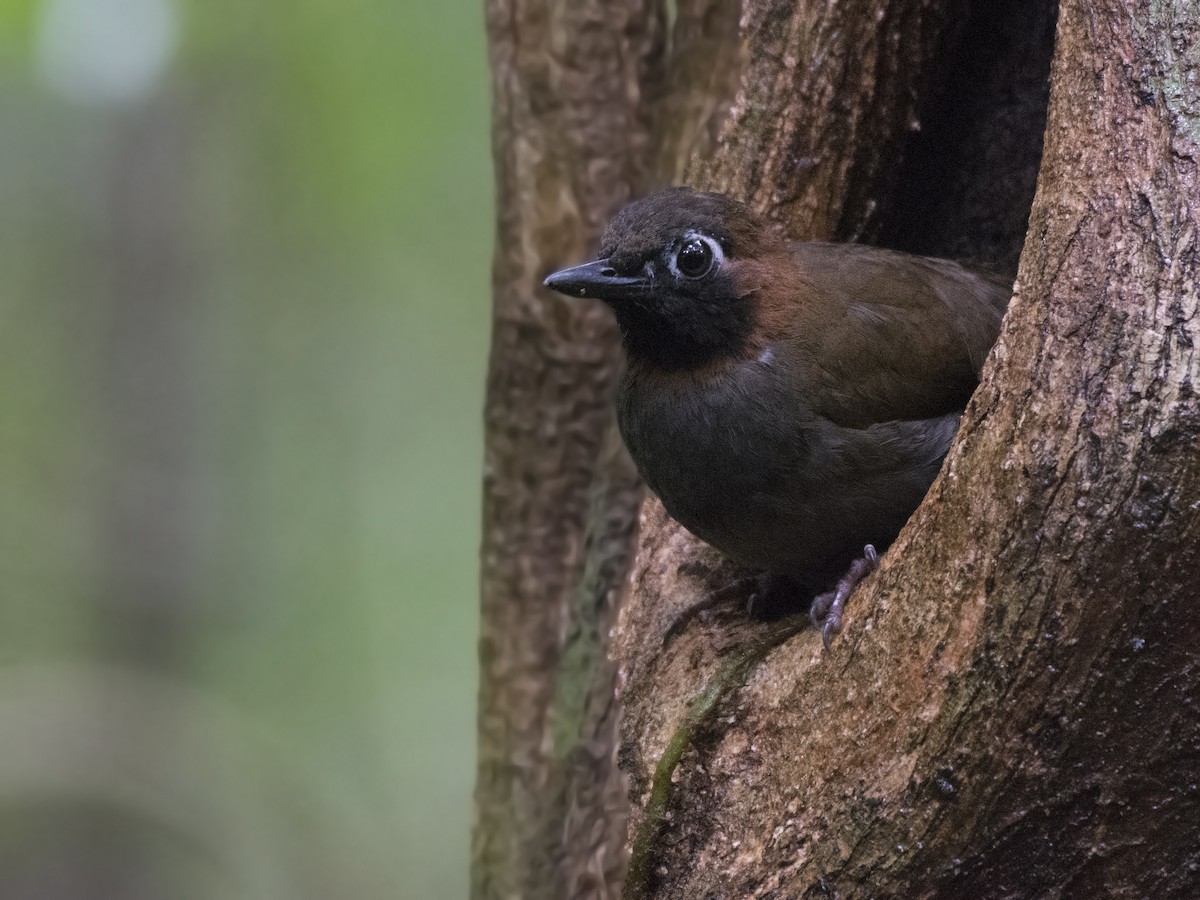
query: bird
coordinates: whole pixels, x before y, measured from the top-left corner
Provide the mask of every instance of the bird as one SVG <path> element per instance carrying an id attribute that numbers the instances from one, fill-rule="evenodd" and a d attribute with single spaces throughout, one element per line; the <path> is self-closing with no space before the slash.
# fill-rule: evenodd
<path id="1" fill-rule="evenodd" d="M 809 612 L 827 648 L 841 626 L 846 602 L 916 509 L 939 471 L 998 331 L 1011 294 L 1012 280 L 949 261 L 860 244 L 792 241 L 750 207 L 724 194 L 677 187 L 653 192 L 623 207 L 605 228 L 597 260 L 550 273 L 543 285 L 568 296 L 599 300 L 611 307 L 620 328 L 627 361 L 617 389 L 617 422 L 621 436 L 642 478 L 675 521 L 737 563 L 763 573 L 778 590 L 809 601 Z"/>

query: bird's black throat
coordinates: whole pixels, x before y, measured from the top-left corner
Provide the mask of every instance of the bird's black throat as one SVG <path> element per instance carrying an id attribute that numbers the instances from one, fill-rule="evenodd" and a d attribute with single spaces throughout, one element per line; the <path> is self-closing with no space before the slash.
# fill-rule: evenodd
<path id="1" fill-rule="evenodd" d="M 624 336 L 624 345 L 629 356 L 665 371 L 701 367 L 721 359 L 742 355 L 756 323 L 753 305 L 748 298 L 735 296 L 720 290 L 710 290 L 701 295 L 680 293 L 672 291 L 656 292 L 652 297 L 628 302 L 611 303 Z"/>

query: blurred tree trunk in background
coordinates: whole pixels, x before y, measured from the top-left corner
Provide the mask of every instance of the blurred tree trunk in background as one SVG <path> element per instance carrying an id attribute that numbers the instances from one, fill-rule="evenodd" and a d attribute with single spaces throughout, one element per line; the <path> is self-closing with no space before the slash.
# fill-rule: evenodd
<path id="1" fill-rule="evenodd" d="M 199 471 L 196 452 L 199 361 L 194 339 L 200 292 L 196 289 L 195 240 L 188 228 L 186 188 L 191 184 L 188 118 L 172 96 L 165 95 L 121 116 L 108 144 L 92 163 L 102 170 L 93 176 L 104 192 L 84 253 L 96 260 L 97 285 L 82 301 L 100 307 L 80 312 L 79 322 L 96 322 L 101 333 L 97 353 L 78 359 L 96 416 L 88 450 L 97 483 L 98 580 L 92 589 L 93 654 L 106 662 L 163 675 L 176 675 L 188 662 L 187 638 L 196 620 Z M 0 896 L 147 900 L 160 895 L 159 849 L 126 819 L 97 803 L 91 806 L 72 797 L 73 802 L 29 815 L 30 827 L 52 834 L 53 853 L 22 868 L 17 884 L 0 883 Z M 137 751 L 126 763 L 132 771 L 166 770 L 176 753 L 176 736 L 113 703 L 109 723 Z M 107 751 L 105 739 L 92 733 L 97 758 Z"/>
<path id="2" fill-rule="evenodd" d="M 96 247 L 109 282 L 106 330 L 97 402 L 110 429 L 99 444 L 109 470 L 101 511 L 104 548 L 100 655 L 171 673 L 187 659 L 181 641 L 193 624 L 197 596 L 200 501 L 203 491 L 197 448 L 200 427 L 197 418 L 202 367 L 196 335 L 201 314 L 197 279 L 196 240 L 187 221 L 190 154 L 188 115 L 169 94 L 124 117 L 111 151 L 106 217 Z"/>
<path id="3" fill-rule="evenodd" d="M 109 281 L 106 329 L 97 402 L 110 429 L 98 443 L 109 471 L 100 505 L 103 586 L 98 593 L 97 657 L 168 676 L 177 675 L 190 659 L 186 641 L 197 621 L 198 590 L 199 500 L 203 493 L 197 455 L 199 387 L 203 363 L 195 346 L 200 298 L 195 236 L 189 231 L 187 189 L 191 185 L 189 119 L 175 96 L 167 93 L 124 117 L 115 135 L 109 165 L 107 206 L 97 249 Z M 112 822 L 102 817 L 81 845 L 80 866 L 70 869 L 81 890 L 64 896 L 148 900 L 155 896 L 154 849 L 139 841 L 114 839 Z M 140 719 L 124 726 L 145 732 L 137 742 L 145 768 L 157 766 L 172 755 L 175 735 L 152 732 Z"/>
<path id="4" fill-rule="evenodd" d="M 500 216 L 484 555 L 484 660 L 475 896 L 615 896 L 620 889 L 619 818 L 607 731 L 583 729 L 612 677 L 597 660 L 610 606 L 595 603 L 597 582 L 616 590 L 627 560 L 624 542 L 574 539 L 573 534 L 619 535 L 630 494 L 611 490 L 620 455 L 601 456 L 597 437 L 583 466 L 546 437 L 603 433 L 595 383 L 561 366 L 598 343 L 561 346 L 541 338 L 597 311 L 549 297 L 536 286 L 545 271 L 585 257 L 546 224 L 545 207 L 571 197 L 535 168 L 552 158 L 581 193 L 612 170 L 578 148 L 611 160 L 653 158 L 655 170 L 624 182 L 633 188 L 678 178 L 748 200 L 796 237 L 864 240 L 1011 269 L 1020 256 L 1015 302 L 942 475 L 876 575 L 857 594 L 831 656 L 808 629 L 772 649 L 773 627 L 734 616 L 690 630 L 664 650 L 661 635 L 676 613 L 730 573 L 717 553 L 686 536 L 650 498 L 612 652 L 622 668 L 621 758 L 633 800 L 629 897 L 1196 895 L 1200 873 L 1191 824 L 1200 816 L 1200 721 L 1196 705 L 1200 542 L 1200 319 L 1197 290 L 1200 13 L 1193 4 L 1078 0 L 860 0 L 839 4 L 682 1 L 660 65 L 654 65 L 655 9 L 600 12 L 580 34 L 620 44 L 601 55 L 521 27 L 585 14 L 529 2 L 519 12 L 497 2 L 489 8 L 497 102 L 496 150 Z M 654 147 L 644 150 L 645 133 L 571 105 L 559 79 L 514 81 L 514 59 L 526 70 L 616 83 L 605 68 L 626 61 L 625 100 L 648 104 Z M 583 596 L 594 632 L 588 667 L 567 665 Z M 594 505 L 560 528 L 565 510 L 552 482 L 567 479 Z M 572 742 L 594 762 L 595 783 L 559 778 Z M 517 381 L 555 385 L 552 396 L 501 389 Z M 544 113 L 526 121 L 506 106 L 515 96 Z"/>

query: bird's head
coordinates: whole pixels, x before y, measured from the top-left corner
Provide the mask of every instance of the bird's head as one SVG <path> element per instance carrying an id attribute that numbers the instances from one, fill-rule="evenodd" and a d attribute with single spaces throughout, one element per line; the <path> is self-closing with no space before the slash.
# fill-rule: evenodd
<path id="1" fill-rule="evenodd" d="M 566 295 L 603 300 L 614 310 L 630 356 L 663 368 L 693 368 L 746 352 L 758 319 L 754 295 L 764 284 L 763 267 L 755 263 L 777 247 L 779 239 L 750 208 L 724 195 L 679 187 L 653 193 L 624 207 L 606 228 L 598 260 L 556 272 L 545 279 L 545 285 Z"/>

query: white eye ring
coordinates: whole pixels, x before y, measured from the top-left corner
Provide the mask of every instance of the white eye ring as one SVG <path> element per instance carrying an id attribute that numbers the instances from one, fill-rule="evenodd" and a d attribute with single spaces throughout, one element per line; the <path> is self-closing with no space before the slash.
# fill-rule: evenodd
<path id="1" fill-rule="evenodd" d="M 722 247 L 716 239 L 696 231 L 687 231 L 680 242 L 673 247 L 667 258 L 667 265 L 670 272 L 677 278 L 692 280 L 705 277 L 718 269 L 724 261 L 724 255 Z M 681 272 L 678 266 L 678 257 L 683 247 L 693 241 L 697 240 L 705 244 L 711 254 L 711 261 L 708 267 L 704 272 L 697 275 L 691 275 Z"/>

